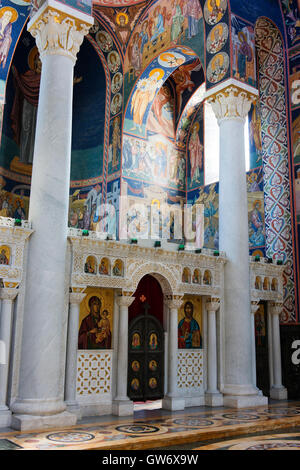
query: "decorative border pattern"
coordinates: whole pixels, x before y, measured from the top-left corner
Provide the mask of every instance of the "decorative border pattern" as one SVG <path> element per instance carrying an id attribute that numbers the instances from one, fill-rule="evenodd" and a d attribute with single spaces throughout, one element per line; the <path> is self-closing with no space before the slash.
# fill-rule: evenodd
<path id="1" fill-rule="evenodd" d="M 265 211 L 266 239 L 266 255 L 274 259 L 280 259 L 284 262 L 285 268 L 283 275 L 284 279 L 284 303 L 281 321 L 285 323 L 296 321 L 295 301 L 292 223 L 291 218 L 290 195 L 289 166 L 288 144 L 286 123 L 287 117 L 285 96 L 284 71 L 282 66 L 284 62 L 282 42 L 279 32 L 267 19 L 261 19 L 257 22 L 256 31 L 256 44 L 258 51 L 259 86 L 262 122 L 262 135 Z"/>

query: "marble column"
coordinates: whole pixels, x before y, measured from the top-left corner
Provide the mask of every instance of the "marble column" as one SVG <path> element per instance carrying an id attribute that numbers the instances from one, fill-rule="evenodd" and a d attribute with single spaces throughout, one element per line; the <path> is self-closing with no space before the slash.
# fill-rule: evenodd
<path id="1" fill-rule="evenodd" d="M 267 399 L 259 395 L 253 384 L 252 369 L 252 355 L 250 303 L 250 282 L 247 193 L 246 180 L 244 137 L 244 129 L 245 119 L 258 93 L 255 89 L 230 78 L 216 87 L 206 95 L 218 120 L 220 131 L 219 220 L 219 248 L 226 253 L 224 292 L 225 351 L 224 387 L 221 391 L 224 395 L 224 405 L 238 408 L 243 407 L 262 405 L 267 403 Z"/>
<path id="2" fill-rule="evenodd" d="M 68 329 L 67 342 L 66 365 L 65 388 L 65 401 L 67 406 L 67 410 L 76 414 L 80 418 L 81 416 L 80 409 L 76 399 L 77 362 L 78 341 L 79 321 L 79 316 L 80 304 L 87 294 L 79 292 L 72 292 L 69 296 L 69 306 Z"/>
<path id="3" fill-rule="evenodd" d="M 4 360 L 4 364 L 0 363 L 0 427 L 9 426 L 11 422 L 11 412 L 7 405 L 7 391 L 10 362 L 11 336 L 13 318 L 13 310 L 14 300 L 17 296 L 18 290 L 14 288 L 2 288 L 0 291 L 0 298 L 2 302 L 0 317 L 0 340 L 4 346 L 4 351 L 5 355 Z"/>
<path id="4" fill-rule="evenodd" d="M 117 377 L 116 392 L 116 396 L 113 402 L 112 410 L 114 415 L 121 416 L 128 416 L 133 414 L 133 403 L 127 395 L 128 359 L 128 309 L 134 300 L 131 293 L 124 294 L 118 298 L 119 307 L 119 324 L 118 347 Z"/>
<path id="5" fill-rule="evenodd" d="M 282 383 L 281 351 L 280 334 L 280 325 L 279 316 L 282 312 L 282 303 L 270 303 L 270 310 L 272 321 L 272 331 L 273 339 L 272 337 L 273 372 L 273 383 L 270 390 L 270 397 L 274 399 L 280 400 L 284 400 L 288 398 L 287 390 Z"/>
<path id="6" fill-rule="evenodd" d="M 185 407 L 185 398 L 179 397 L 177 389 L 177 365 L 178 343 L 178 310 L 182 304 L 182 296 L 168 296 L 169 318 L 168 347 L 168 384 L 167 393 L 162 402 L 163 409 L 173 410 L 183 410 Z"/>
<path id="7" fill-rule="evenodd" d="M 62 342 L 63 336 L 63 318 L 66 308 L 67 283 L 65 262 L 66 254 L 70 172 L 73 85 L 73 71 L 77 53 L 84 38 L 93 22 L 93 18 L 74 9 L 53 1 L 47 0 L 28 23 L 28 30 L 35 37 L 42 65 L 31 186 L 29 217 L 34 232 L 30 240 L 25 292 L 23 335 L 18 398 L 12 406 L 13 413 L 12 426 L 18 429 L 24 430 L 71 425 L 76 423 L 77 417 L 66 411 L 63 394 L 63 378 L 60 371 L 64 362 Z"/>
<path id="8" fill-rule="evenodd" d="M 219 299 L 212 299 L 206 303 L 206 307 L 208 319 L 207 324 L 208 324 L 207 345 L 207 389 L 205 395 L 205 404 L 209 406 L 223 406 L 223 395 L 219 391 L 217 385 L 217 345 L 216 322 L 216 313 L 220 307 L 220 303 Z"/>

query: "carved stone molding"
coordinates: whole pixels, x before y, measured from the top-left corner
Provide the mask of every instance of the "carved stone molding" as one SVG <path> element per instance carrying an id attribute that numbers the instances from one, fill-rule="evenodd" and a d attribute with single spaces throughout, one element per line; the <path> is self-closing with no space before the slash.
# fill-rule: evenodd
<path id="1" fill-rule="evenodd" d="M 0 299 L 3 300 L 13 301 L 16 297 L 18 293 L 18 289 L 14 288 L 1 288 L 0 291 Z"/>
<path id="2" fill-rule="evenodd" d="M 181 307 L 183 300 L 183 296 L 179 295 L 173 295 L 175 296 L 170 295 L 166 295 L 165 298 L 166 303 L 170 310 L 177 310 Z"/>
<path id="3" fill-rule="evenodd" d="M 272 302 L 274 303 L 270 303 L 270 313 L 273 315 L 280 315 L 282 313 L 283 307 L 283 303 L 281 302 Z"/>
<path id="4" fill-rule="evenodd" d="M 220 305 L 220 299 L 218 298 L 211 298 L 211 300 L 207 301 L 205 305 L 206 305 L 206 310 L 209 312 L 215 312 L 219 309 Z"/>
<path id="5" fill-rule="evenodd" d="M 84 36 L 88 34 L 89 30 L 93 23 L 92 22 L 88 23 L 67 14 L 52 7 L 48 6 L 45 8 L 40 10 L 32 20 L 28 26 L 28 30 L 35 39 L 40 55 L 41 61 L 45 55 L 63 55 L 71 58 L 74 63 L 76 62 L 76 56 L 83 41 Z"/>
<path id="6" fill-rule="evenodd" d="M 80 304 L 85 297 L 86 297 L 86 293 L 81 293 L 73 292 L 69 294 L 69 303 L 72 304 Z"/>
<path id="7" fill-rule="evenodd" d="M 239 120 L 244 121 L 247 115 L 250 110 L 252 102 L 256 101 L 256 96 L 245 90 L 232 85 L 225 88 L 218 92 L 214 95 L 208 98 L 207 102 L 211 105 L 215 115 L 219 123 L 224 120 L 229 119 L 235 119 Z"/>
<path id="8" fill-rule="evenodd" d="M 129 294 L 131 295 L 126 295 L 130 293 L 123 293 L 123 295 L 118 297 L 117 300 L 118 303 L 120 307 L 127 307 L 127 308 L 132 304 L 135 299 L 135 297 L 131 297 L 132 293 Z"/>

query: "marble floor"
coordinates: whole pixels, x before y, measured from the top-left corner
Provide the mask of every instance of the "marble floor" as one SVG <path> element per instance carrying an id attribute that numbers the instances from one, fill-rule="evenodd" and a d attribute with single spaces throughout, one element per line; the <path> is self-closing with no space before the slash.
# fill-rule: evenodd
<path id="1" fill-rule="evenodd" d="M 42 432 L 18 432 L 9 428 L 0 432 L 0 450 L 110 450 L 171 449 L 217 450 L 266 449 L 283 448 L 289 450 L 300 450 L 300 402 L 272 402 L 267 406 L 238 410 L 230 408 L 220 407 L 214 409 L 205 407 L 191 408 L 177 412 L 170 412 L 158 408 L 158 403 L 148 403 L 145 410 L 141 404 L 137 406 L 133 417 L 121 417 L 110 416 L 86 418 L 73 427 L 69 428 Z"/>

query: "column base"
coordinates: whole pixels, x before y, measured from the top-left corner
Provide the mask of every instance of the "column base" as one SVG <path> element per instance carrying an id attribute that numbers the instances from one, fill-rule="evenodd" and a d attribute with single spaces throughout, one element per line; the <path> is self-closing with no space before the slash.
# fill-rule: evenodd
<path id="1" fill-rule="evenodd" d="M 208 392 L 206 393 L 205 394 L 205 405 L 208 406 L 212 407 L 223 406 L 223 396 L 221 393 L 217 392 L 213 393 Z"/>
<path id="2" fill-rule="evenodd" d="M 82 414 L 81 409 L 78 403 L 76 402 L 66 402 L 67 410 L 68 412 L 73 414 L 76 415 L 78 420 L 82 418 Z"/>
<path id="3" fill-rule="evenodd" d="M 52 415 L 45 416 L 29 415 L 12 415 L 11 423 L 11 427 L 18 430 L 23 431 L 40 430 L 44 430 L 68 427 L 73 426 L 77 423 L 77 416 L 66 411 L 61 413 Z"/>
<path id="4" fill-rule="evenodd" d="M 270 398 L 278 400 L 286 400 L 288 397 L 288 392 L 286 388 L 284 387 L 277 388 L 275 387 L 271 387 L 270 392 Z"/>
<path id="5" fill-rule="evenodd" d="M 114 400 L 112 406 L 112 414 L 118 416 L 129 416 L 133 415 L 134 411 L 134 405 L 132 401 L 128 399 L 129 400 Z"/>
<path id="6" fill-rule="evenodd" d="M 11 425 L 11 421 L 12 413 L 6 406 L 6 409 L 0 409 L 0 428 L 6 427 L 10 427 Z"/>
<path id="7" fill-rule="evenodd" d="M 162 409 L 166 409 L 168 410 L 175 411 L 184 410 L 185 408 L 185 399 L 180 397 L 171 397 L 167 396 L 163 398 L 162 403 Z"/>
<path id="8" fill-rule="evenodd" d="M 224 406 L 227 406 L 233 408 L 246 408 L 251 407 L 264 406 L 268 404 L 268 397 L 263 396 L 259 395 L 224 395 L 223 398 L 223 402 Z"/>

